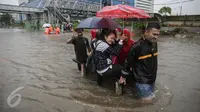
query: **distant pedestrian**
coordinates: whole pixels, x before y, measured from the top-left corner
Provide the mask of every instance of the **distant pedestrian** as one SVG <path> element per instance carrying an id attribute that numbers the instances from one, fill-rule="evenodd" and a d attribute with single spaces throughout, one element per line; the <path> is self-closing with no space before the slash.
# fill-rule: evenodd
<path id="1" fill-rule="evenodd" d="M 58 34 L 60 34 L 60 29 L 58 25 L 55 29 L 55 33 Z"/>
<path id="2" fill-rule="evenodd" d="M 45 32 L 44 33 L 48 35 L 50 33 L 49 28 L 50 27 L 46 27 L 45 30 Z"/>
<path id="3" fill-rule="evenodd" d="M 91 41 L 96 38 L 97 30 L 98 29 L 93 29 L 90 31 Z"/>
<path id="4" fill-rule="evenodd" d="M 41 29 L 40 28 L 40 21 L 38 19 L 37 24 L 37 30 Z"/>
<path id="5" fill-rule="evenodd" d="M 49 33 L 53 33 L 53 27 L 51 25 L 49 28 Z"/>

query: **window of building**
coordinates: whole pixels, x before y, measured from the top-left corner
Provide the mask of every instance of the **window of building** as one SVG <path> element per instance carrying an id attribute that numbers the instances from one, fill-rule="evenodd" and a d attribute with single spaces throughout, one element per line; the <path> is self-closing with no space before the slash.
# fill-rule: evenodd
<path id="1" fill-rule="evenodd" d="M 145 0 L 147 1 L 143 0 L 138 0 L 136 1 L 140 1 L 144 3 L 152 3 L 152 1 L 151 1 L 147 0 L 149 1 Z"/>
<path id="2" fill-rule="evenodd" d="M 152 3 L 145 3 L 137 2 L 137 4 L 148 6 L 152 7 Z"/>
<path id="3" fill-rule="evenodd" d="M 146 9 L 152 9 L 152 7 L 148 7 L 140 5 L 136 5 L 136 7 Z"/>

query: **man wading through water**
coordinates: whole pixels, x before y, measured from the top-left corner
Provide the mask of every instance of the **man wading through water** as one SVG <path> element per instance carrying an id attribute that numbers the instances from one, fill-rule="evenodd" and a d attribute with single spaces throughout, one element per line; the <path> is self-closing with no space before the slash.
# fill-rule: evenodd
<path id="1" fill-rule="evenodd" d="M 138 95 L 142 102 L 148 103 L 152 103 L 154 96 L 155 98 L 154 90 L 154 86 L 156 78 L 157 72 L 157 57 L 158 53 L 157 48 L 157 39 L 160 33 L 160 25 L 157 23 L 149 23 L 146 28 L 145 31 L 144 36 L 138 41 L 133 45 L 129 53 L 126 61 L 124 65 L 124 69 L 122 70 L 122 74 L 126 75 L 130 73 L 134 75 L 135 81 L 136 92 L 139 93 L 136 95 Z"/>
<path id="2" fill-rule="evenodd" d="M 73 44 L 74 46 L 75 53 L 76 57 L 76 61 L 75 59 L 76 62 L 77 60 L 78 70 L 82 72 L 80 73 L 83 75 L 85 75 L 85 65 L 87 61 L 87 57 L 88 57 L 87 51 L 90 52 L 91 52 L 91 49 L 87 38 L 85 37 L 83 37 L 82 29 L 76 29 L 75 32 L 76 30 L 76 35 L 72 36 L 72 38 L 67 41 L 67 44 Z"/>

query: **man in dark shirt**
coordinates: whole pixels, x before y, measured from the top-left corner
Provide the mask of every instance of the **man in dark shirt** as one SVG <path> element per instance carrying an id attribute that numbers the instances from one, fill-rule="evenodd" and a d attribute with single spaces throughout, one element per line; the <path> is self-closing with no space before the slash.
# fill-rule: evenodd
<path id="1" fill-rule="evenodd" d="M 76 57 L 76 61 L 78 61 L 78 70 L 81 71 L 82 76 L 84 73 L 85 63 L 86 65 L 88 54 L 87 56 L 87 51 L 90 52 L 91 50 L 88 40 L 86 37 L 83 37 L 82 29 L 76 29 L 76 35 L 78 36 L 72 36 L 72 38 L 67 41 L 67 44 L 71 44 L 70 43 L 74 45 L 74 48 Z"/>
<path id="2" fill-rule="evenodd" d="M 138 94 L 142 101 L 152 102 L 152 100 L 155 96 L 154 91 L 154 84 L 156 79 L 157 71 L 157 57 L 158 53 L 157 46 L 157 39 L 160 33 L 160 25 L 157 23 L 149 23 L 147 26 L 143 37 L 133 45 L 128 55 L 127 59 L 125 63 L 124 68 L 122 71 L 122 74 L 126 75 L 129 73 L 133 74 L 136 82 L 136 90 Z"/>

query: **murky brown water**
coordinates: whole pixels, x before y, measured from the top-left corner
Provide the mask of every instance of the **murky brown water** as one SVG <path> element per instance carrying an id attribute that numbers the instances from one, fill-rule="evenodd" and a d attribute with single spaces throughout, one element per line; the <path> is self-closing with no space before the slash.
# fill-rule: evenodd
<path id="1" fill-rule="evenodd" d="M 88 78 L 82 78 L 80 73 L 76 72 L 76 64 L 70 59 L 74 58 L 73 45 L 66 45 L 66 41 L 70 38 L 71 34 L 63 34 L 56 36 L 47 36 L 42 33 L 44 32 L 30 32 L 20 29 L 0 29 L 0 104 L 1 112 L 134 112 L 154 112 L 158 111 L 171 112 L 186 112 L 190 111 L 195 112 L 200 112 L 200 58 L 199 60 L 200 52 L 200 38 L 196 37 L 191 39 L 171 38 L 162 37 L 159 41 L 159 65 L 157 82 L 156 87 L 157 87 L 156 91 L 157 97 L 155 103 L 152 105 L 143 105 L 136 101 L 130 92 L 129 92 L 123 96 L 115 96 L 113 90 L 97 86 L 96 82 Z M 18 87 L 24 87 L 14 94 L 21 94 L 21 100 L 19 104 L 14 107 L 10 107 L 17 101 L 18 97 L 13 98 L 11 101 L 11 106 L 9 106 L 8 96 L 15 90 L 20 88 Z"/>

